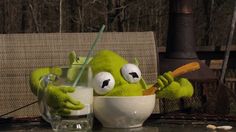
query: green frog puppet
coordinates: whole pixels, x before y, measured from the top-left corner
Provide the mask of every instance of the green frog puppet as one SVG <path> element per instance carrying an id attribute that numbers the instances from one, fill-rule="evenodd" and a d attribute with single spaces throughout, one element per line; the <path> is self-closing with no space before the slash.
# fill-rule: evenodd
<path id="1" fill-rule="evenodd" d="M 93 73 L 92 86 L 94 88 L 94 92 L 96 96 L 142 96 L 144 90 L 148 88 L 148 85 L 146 85 L 145 80 L 142 78 L 140 69 L 138 68 L 137 64 L 132 64 L 116 53 L 112 51 L 108 50 L 101 50 L 94 56 L 90 60 L 88 65 L 91 67 Z M 56 86 L 51 83 L 45 84 L 42 78 L 46 75 L 50 74 L 55 76 L 50 77 L 51 82 L 52 81 L 56 80 L 56 76 L 62 76 L 62 69 L 59 67 L 47 67 L 45 68 L 39 68 L 35 70 L 31 73 L 30 79 L 31 89 L 36 96 L 40 96 L 42 92 L 47 92 L 47 96 L 46 101 L 48 105 L 55 111 L 60 114 L 65 115 L 70 114 L 70 110 L 78 110 L 83 108 L 84 106 L 79 100 L 75 100 L 66 93 L 71 93 L 75 91 L 75 88 L 70 86 Z M 193 87 L 189 81 L 185 78 L 173 78 L 170 71 L 163 74 L 157 77 L 157 82 L 161 89 L 156 94 L 158 98 L 176 99 L 184 97 L 191 97 L 193 94 Z M 81 58 L 77 58 L 75 53 L 70 53 L 70 63 L 71 65 L 67 77 L 69 80 L 74 81 L 77 75 L 76 72 L 78 65 L 82 66 L 80 65 L 85 61 Z M 47 91 L 43 91 L 45 86 Z"/>

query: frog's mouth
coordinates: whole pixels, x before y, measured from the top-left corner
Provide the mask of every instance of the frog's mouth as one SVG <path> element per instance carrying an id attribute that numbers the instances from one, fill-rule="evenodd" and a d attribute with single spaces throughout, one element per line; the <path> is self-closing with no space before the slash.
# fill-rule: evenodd
<path id="1" fill-rule="evenodd" d="M 118 86 L 114 87 L 111 91 L 106 94 L 106 96 L 142 96 L 143 94 L 143 89 L 141 85 L 137 84 L 125 84 Z"/>

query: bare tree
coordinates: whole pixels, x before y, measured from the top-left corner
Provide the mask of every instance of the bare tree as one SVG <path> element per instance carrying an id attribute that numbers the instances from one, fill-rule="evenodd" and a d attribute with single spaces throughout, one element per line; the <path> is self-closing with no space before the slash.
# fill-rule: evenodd
<path id="1" fill-rule="evenodd" d="M 62 32 L 62 28 L 63 22 L 62 24 L 63 20 L 62 10 L 62 6 L 63 0 L 58 1 L 60 2 L 59 7 L 59 18 L 60 16 L 59 23 L 59 32 L 61 33 Z"/>

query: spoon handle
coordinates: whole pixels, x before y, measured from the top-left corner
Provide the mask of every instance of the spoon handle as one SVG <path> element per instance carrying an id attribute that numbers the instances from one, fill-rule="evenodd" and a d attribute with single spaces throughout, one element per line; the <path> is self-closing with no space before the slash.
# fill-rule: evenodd
<path id="1" fill-rule="evenodd" d="M 172 72 L 172 76 L 175 77 L 182 75 L 186 73 L 194 71 L 200 69 L 200 66 L 198 62 L 193 62 L 186 64 L 176 69 Z"/>
<path id="2" fill-rule="evenodd" d="M 186 73 L 194 71 L 200 69 L 200 64 L 197 62 L 193 62 L 186 64 L 176 69 L 172 72 L 172 76 L 175 77 L 182 75 Z M 159 87 L 157 83 L 155 84 L 151 87 L 143 91 L 143 95 L 149 95 L 157 93 L 155 92 L 158 91 L 158 87 Z"/>

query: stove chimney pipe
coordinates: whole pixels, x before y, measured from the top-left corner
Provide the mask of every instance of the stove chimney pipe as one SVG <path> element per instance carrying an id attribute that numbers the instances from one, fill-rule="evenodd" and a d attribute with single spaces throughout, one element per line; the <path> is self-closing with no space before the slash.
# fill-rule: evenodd
<path id="1" fill-rule="evenodd" d="M 195 49 L 195 45 L 196 45 L 195 41 L 193 25 L 192 6 L 192 0 L 170 0 L 170 11 L 168 35 L 166 52 L 167 54 L 167 58 L 174 58 L 179 59 L 177 58 L 184 59 L 182 58 L 191 59 L 196 59 L 197 57 Z"/>
<path id="2" fill-rule="evenodd" d="M 169 0 L 170 4 L 169 11 L 170 15 L 169 16 L 169 23 L 167 40 L 166 53 L 164 58 L 160 58 L 160 73 L 163 74 L 163 73 L 168 71 L 172 71 L 180 66 L 190 62 L 196 61 L 200 63 L 200 70 L 183 75 L 183 77 L 189 78 L 190 80 L 201 81 L 208 81 L 213 80 L 215 81 L 217 79 L 215 75 L 211 69 L 205 64 L 200 61 L 197 56 L 195 48 L 196 43 L 194 32 L 194 25 L 192 9 L 192 0 Z"/>

